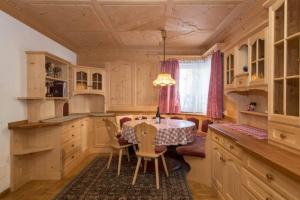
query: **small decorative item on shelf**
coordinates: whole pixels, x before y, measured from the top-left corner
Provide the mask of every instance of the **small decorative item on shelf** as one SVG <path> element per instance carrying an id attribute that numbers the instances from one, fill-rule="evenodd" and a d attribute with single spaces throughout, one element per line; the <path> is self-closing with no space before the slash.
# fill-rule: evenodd
<path id="1" fill-rule="evenodd" d="M 248 104 L 247 106 L 247 110 L 250 111 L 255 111 L 256 107 L 256 102 L 250 102 L 249 106 Z"/>
<path id="2" fill-rule="evenodd" d="M 257 80 L 257 78 L 256 74 L 253 74 L 251 78 L 253 80 Z"/>
<path id="3" fill-rule="evenodd" d="M 54 70 L 54 78 L 61 78 L 61 74 L 62 70 L 60 67 L 54 67 L 53 72 Z"/>
<path id="4" fill-rule="evenodd" d="M 49 81 L 47 81 L 45 85 L 46 85 L 46 97 L 52 97 L 53 95 L 51 91 L 51 89 L 53 86 L 53 82 Z"/>
<path id="5" fill-rule="evenodd" d="M 243 66 L 243 72 L 246 72 L 244 73 L 248 72 L 248 66 L 244 65 L 246 66 Z"/>
<path id="6" fill-rule="evenodd" d="M 261 71 L 259 74 L 259 79 L 264 79 L 264 75 Z"/>
<path id="7" fill-rule="evenodd" d="M 53 77 L 54 75 L 54 67 L 55 67 L 54 63 L 46 63 L 46 67 L 45 65 L 46 71 L 46 75 L 49 76 Z"/>

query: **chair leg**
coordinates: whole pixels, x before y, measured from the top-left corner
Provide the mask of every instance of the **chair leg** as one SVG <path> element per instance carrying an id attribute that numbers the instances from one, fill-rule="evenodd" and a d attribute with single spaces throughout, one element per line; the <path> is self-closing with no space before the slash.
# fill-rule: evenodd
<path id="1" fill-rule="evenodd" d="M 137 176 L 140 166 L 142 157 L 138 157 L 138 160 L 135 172 L 132 184 L 133 186 L 135 184 Z"/>
<path id="2" fill-rule="evenodd" d="M 121 148 L 119 151 L 119 155 L 118 168 L 118 175 L 117 173 L 118 177 L 120 174 L 121 164 L 123 151 Z"/>
<path id="3" fill-rule="evenodd" d="M 155 164 L 156 178 L 156 186 L 158 190 L 159 188 L 159 175 L 158 162 L 158 158 L 155 158 Z"/>
<path id="4" fill-rule="evenodd" d="M 109 159 L 107 166 L 107 169 L 109 169 L 113 155 L 113 149 L 112 149 L 110 154 Z"/>
<path id="5" fill-rule="evenodd" d="M 129 150 L 129 146 L 128 148 L 127 146 L 126 151 L 128 162 L 130 162 L 130 157 Z"/>
<path id="6" fill-rule="evenodd" d="M 146 173 L 147 167 L 147 160 L 144 160 L 144 173 Z"/>
<path id="7" fill-rule="evenodd" d="M 168 178 L 169 175 L 166 163 L 164 155 L 161 155 L 161 157 L 163 164 L 166 175 Z"/>

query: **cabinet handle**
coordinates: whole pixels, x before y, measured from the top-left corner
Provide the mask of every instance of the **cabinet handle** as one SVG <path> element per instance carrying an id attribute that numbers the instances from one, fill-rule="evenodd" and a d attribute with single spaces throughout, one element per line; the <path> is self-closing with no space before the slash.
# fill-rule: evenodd
<path id="1" fill-rule="evenodd" d="M 231 150 L 235 148 L 233 147 L 235 146 L 231 145 L 229 147 Z"/>
<path id="2" fill-rule="evenodd" d="M 281 133 L 280 135 L 279 135 L 281 139 L 285 139 L 286 137 L 286 135 Z"/>
<path id="3" fill-rule="evenodd" d="M 223 156 L 220 156 L 220 160 L 224 162 L 226 161 Z"/>
<path id="4" fill-rule="evenodd" d="M 218 141 L 219 141 L 219 138 L 217 137 L 214 138 Z"/>
<path id="5" fill-rule="evenodd" d="M 74 137 L 74 134 L 72 134 L 72 137 Z"/>
<path id="6" fill-rule="evenodd" d="M 81 126 L 84 126 L 82 123 Z"/>
<path id="7" fill-rule="evenodd" d="M 265 197 L 267 198 L 264 200 L 273 200 L 269 197 Z"/>
<path id="8" fill-rule="evenodd" d="M 74 147 L 74 144 L 72 144 L 72 147 Z"/>
<path id="9" fill-rule="evenodd" d="M 76 126 L 73 125 L 70 127 L 74 128 Z"/>
<path id="10" fill-rule="evenodd" d="M 74 156 L 70 157 L 73 159 L 74 159 Z"/>
<path id="11" fill-rule="evenodd" d="M 266 178 L 270 181 L 274 179 L 273 175 L 269 173 L 267 173 L 266 176 Z"/>

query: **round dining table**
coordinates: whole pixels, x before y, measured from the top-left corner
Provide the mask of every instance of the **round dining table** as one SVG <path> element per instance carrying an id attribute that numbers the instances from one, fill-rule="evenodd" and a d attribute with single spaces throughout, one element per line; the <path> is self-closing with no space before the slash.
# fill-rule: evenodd
<path id="1" fill-rule="evenodd" d="M 185 145 L 191 143 L 195 140 L 195 123 L 188 121 L 184 120 L 172 119 L 161 119 L 161 123 L 157 124 L 155 119 L 144 119 L 138 120 L 129 121 L 123 124 L 122 133 L 122 138 L 133 144 L 137 144 L 136 133 L 135 135 L 134 127 L 139 124 L 144 122 L 151 125 L 156 126 L 157 130 L 155 145 L 162 145 L 167 146 L 167 152 L 165 153 L 165 157 L 167 165 L 169 171 L 173 171 L 179 169 L 185 161 L 181 155 L 177 154 L 176 147 L 180 145 Z M 154 170 L 154 165 L 150 162 L 149 168 Z M 158 165 L 162 167 L 162 164 Z"/>
<path id="2" fill-rule="evenodd" d="M 122 138 L 133 144 L 137 144 L 136 136 L 134 131 L 134 127 L 139 124 L 144 122 L 148 124 L 152 125 L 157 128 L 158 131 L 156 137 L 156 145 L 163 145 L 167 146 L 176 145 L 184 145 L 190 143 L 194 141 L 194 133 L 195 123 L 190 121 L 174 119 L 163 119 L 162 118 L 161 123 L 157 124 L 155 119 L 145 119 L 141 120 L 137 120 L 129 121 L 123 124 L 122 133 Z"/>

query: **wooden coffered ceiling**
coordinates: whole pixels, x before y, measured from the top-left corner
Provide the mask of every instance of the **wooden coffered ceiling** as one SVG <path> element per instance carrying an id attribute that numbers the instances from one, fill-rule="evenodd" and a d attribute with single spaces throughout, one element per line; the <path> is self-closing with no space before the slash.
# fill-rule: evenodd
<path id="1" fill-rule="evenodd" d="M 167 32 L 167 46 L 170 48 L 191 48 L 195 49 L 204 48 L 213 43 L 223 40 L 225 36 L 224 31 L 229 27 L 236 24 L 261 1 L 257 0 L 1 0 L 0 5 L 3 10 L 13 16 L 58 42 L 75 51 L 84 48 L 101 48 L 106 49 L 125 48 L 160 48 L 162 41 L 160 30 L 165 29 Z"/>

